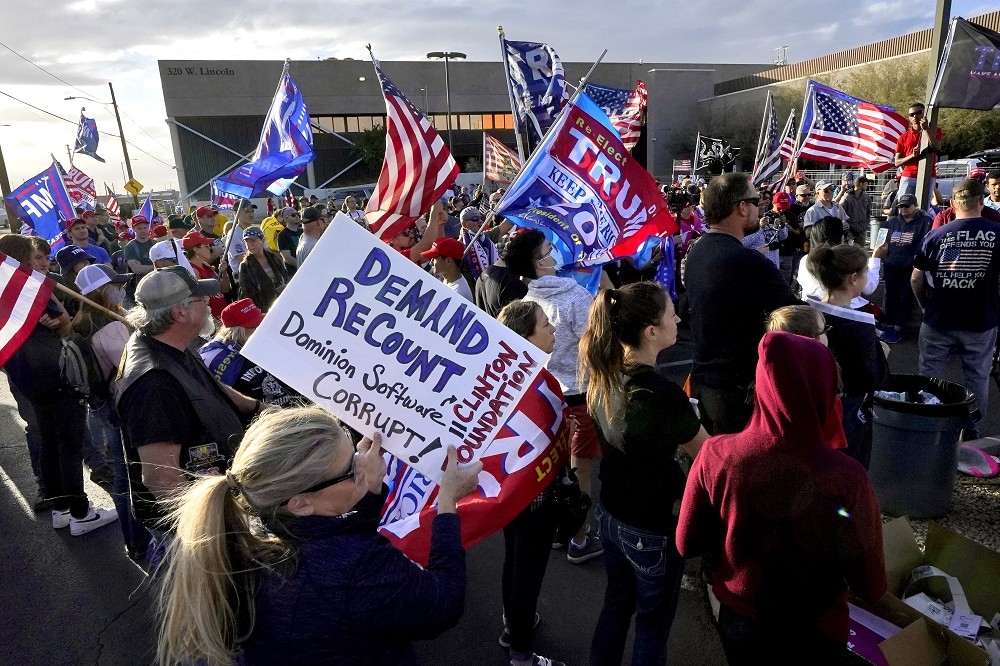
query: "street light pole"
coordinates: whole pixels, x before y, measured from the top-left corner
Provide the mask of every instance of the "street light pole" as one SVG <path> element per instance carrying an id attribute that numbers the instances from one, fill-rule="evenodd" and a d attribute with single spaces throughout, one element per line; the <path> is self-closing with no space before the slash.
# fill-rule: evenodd
<path id="1" fill-rule="evenodd" d="M 427 54 L 427 59 L 443 59 L 445 63 L 445 85 L 447 116 L 447 127 L 449 152 L 453 152 L 452 129 L 452 120 L 450 96 L 449 59 L 463 60 L 467 57 L 465 53 L 457 52 L 431 52 Z"/>
<path id="2" fill-rule="evenodd" d="M 127 145 L 125 137 L 118 107 L 112 83 L 108 83 L 111 96 L 111 101 L 110 103 L 113 107 L 119 131 L 119 136 L 121 140 L 125 166 L 127 170 L 128 180 L 134 180 L 131 164 L 127 149 Z M 77 96 L 69 96 L 64 100 L 87 99 L 99 104 L 106 105 L 107 103 L 87 97 Z M 136 210 L 139 206 L 138 195 L 133 194 L 133 200 Z"/>
<path id="3" fill-rule="evenodd" d="M 4 157 L 0 148 L 0 193 L 5 197 L 11 193 L 11 188 Z M 5 202 L 4 205 L 7 211 L 8 227 L 14 232 L 14 220 L 17 219 L 12 208 Z M 5 127 L 9 126 L 7 123 L 0 126 Z"/>

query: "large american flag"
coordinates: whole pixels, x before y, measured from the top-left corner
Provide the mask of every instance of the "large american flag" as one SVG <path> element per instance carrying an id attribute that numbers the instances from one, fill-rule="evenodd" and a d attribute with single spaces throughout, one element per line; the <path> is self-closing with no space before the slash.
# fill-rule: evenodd
<path id="1" fill-rule="evenodd" d="M 521 168 L 521 162 L 517 154 L 494 137 L 484 132 L 484 172 L 487 179 L 502 183 L 509 183 Z"/>
<path id="2" fill-rule="evenodd" d="M 638 142 L 640 136 L 643 114 L 647 104 L 647 91 L 643 81 L 638 80 L 635 90 L 620 89 L 589 83 L 585 84 L 585 93 L 599 106 L 604 110 L 611 120 L 612 124 L 618 131 L 626 148 L 631 151 Z"/>
<path id="3" fill-rule="evenodd" d="M 441 197 L 458 175 L 459 167 L 446 146 L 427 118 L 397 89 L 385 75 L 378 61 L 372 56 L 376 73 L 382 87 L 387 109 L 387 128 L 385 158 L 376 187 L 369 200 L 365 210 L 372 232 L 386 242 L 391 240 L 424 213 Z"/>
<path id="4" fill-rule="evenodd" d="M 54 287 L 53 281 L 40 273 L 33 271 L 27 266 L 0 252 L 0 366 L 3 366 L 31 334 L 43 313 Z"/>
<path id="5" fill-rule="evenodd" d="M 803 115 L 803 131 L 806 135 L 799 153 L 800 157 L 849 167 L 868 168 L 877 173 L 893 167 L 896 142 L 907 126 L 907 121 L 890 107 L 881 106 L 852 97 L 840 91 L 809 81 L 805 111 Z"/>

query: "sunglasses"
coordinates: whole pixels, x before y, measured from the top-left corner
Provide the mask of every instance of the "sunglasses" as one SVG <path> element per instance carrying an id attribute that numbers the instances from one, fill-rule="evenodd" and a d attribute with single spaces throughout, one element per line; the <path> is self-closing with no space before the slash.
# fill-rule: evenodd
<path id="1" fill-rule="evenodd" d="M 921 111 L 922 112 L 914 112 L 908 113 L 909 118 L 910 117 L 919 117 L 924 115 L 925 114 Z"/>
<path id="2" fill-rule="evenodd" d="M 736 202 L 737 204 L 743 202 L 747 202 L 751 203 L 755 206 L 759 206 L 761 199 L 760 195 L 755 197 L 750 197 L 739 199 Z"/>
<path id="3" fill-rule="evenodd" d="M 313 493 L 354 478 L 356 475 L 356 465 L 359 454 L 356 450 L 352 457 L 350 469 L 344 474 L 318 483 L 296 494 L 300 494 Z M 287 504 L 288 500 L 281 504 Z"/>

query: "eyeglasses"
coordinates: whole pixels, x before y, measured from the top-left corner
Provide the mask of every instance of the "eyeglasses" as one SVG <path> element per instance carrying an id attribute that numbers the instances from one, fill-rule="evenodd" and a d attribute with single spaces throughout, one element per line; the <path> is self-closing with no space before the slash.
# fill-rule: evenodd
<path id="1" fill-rule="evenodd" d="M 359 456 L 359 452 L 355 451 L 352 457 L 350 469 L 347 473 L 318 483 L 296 494 L 300 494 L 313 493 L 354 478 L 356 474 L 356 464 Z M 288 500 L 281 504 L 287 504 Z"/>
<path id="2" fill-rule="evenodd" d="M 831 325 L 827 325 L 823 327 L 823 328 L 819 334 L 819 335 L 823 335 L 828 334 L 832 327 Z"/>
<path id="3" fill-rule="evenodd" d="M 925 114 L 921 111 L 917 111 L 919 112 L 912 112 L 908 113 L 909 118 L 910 117 L 919 117 L 924 115 Z"/>
<path id="4" fill-rule="evenodd" d="M 800 193 L 795 195 L 797 197 L 795 198 L 803 197 L 807 197 L 811 196 L 812 193 Z"/>

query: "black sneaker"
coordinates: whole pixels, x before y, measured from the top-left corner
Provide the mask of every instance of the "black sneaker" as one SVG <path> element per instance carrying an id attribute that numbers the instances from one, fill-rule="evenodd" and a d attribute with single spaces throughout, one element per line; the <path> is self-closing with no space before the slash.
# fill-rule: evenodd
<path id="1" fill-rule="evenodd" d="M 504 623 L 504 627 L 501 635 L 498 641 L 500 646 L 506 648 L 510 648 L 510 636 L 505 616 L 503 619 Z M 538 626 L 540 619 L 539 615 L 536 611 L 534 618 L 533 628 Z"/>
<path id="2" fill-rule="evenodd" d="M 39 489 L 33 502 L 33 510 L 36 512 L 43 512 L 52 508 L 53 504 L 53 500 L 47 497 L 42 490 Z"/>
<path id="3" fill-rule="evenodd" d="M 584 544 L 579 546 L 571 541 L 568 548 L 567 559 L 570 563 L 577 564 L 582 563 L 594 558 L 602 555 L 604 551 L 603 546 L 598 538 L 592 535 L 587 535 Z"/>
<path id="4" fill-rule="evenodd" d="M 104 465 L 91 471 L 90 478 L 91 481 L 103 487 L 111 487 L 115 477 L 113 469 L 108 465 Z"/>

